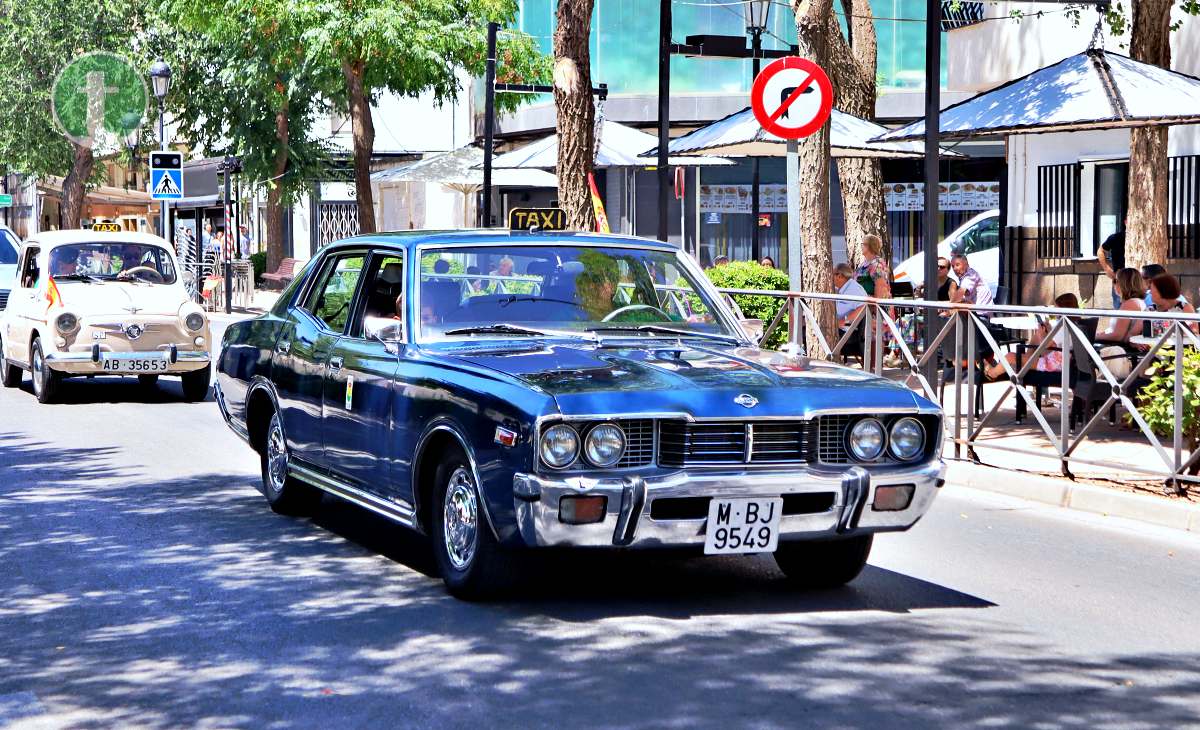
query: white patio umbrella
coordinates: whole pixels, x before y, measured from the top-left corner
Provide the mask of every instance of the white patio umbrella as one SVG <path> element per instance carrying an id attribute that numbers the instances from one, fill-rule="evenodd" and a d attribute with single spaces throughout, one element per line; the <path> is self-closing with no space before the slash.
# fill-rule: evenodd
<path id="1" fill-rule="evenodd" d="M 731 157 L 781 157 L 786 155 L 786 141 L 763 129 L 748 107 L 672 140 L 668 146 L 668 154 L 681 156 L 704 155 L 721 155 Z M 833 109 L 830 118 L 830 143 L 832 157 L 921 158 L 923 154 L 923 144 L 916 142 L 875 143 L 869 140 L 885 132 L 887 128 L 870 121 Z M 942 156 L 962 157 L 962 154 L 943 149 Z M 657 154 L 657 146 L 643 154 L 652 155 Z"/>
<path id="2" fill-rule="evenodd" d="M 480 168 L 483 158 L 483 150 L 470 144 L 456 150 L 432 156 L 404 166 L 382 170 L 371 175 L 372 182 L 408 182 L 437 183 L 463 194 L 463 225 L 469 227 L 469 198 L 483 187 L 483 174 Z M 492 171 L 492 185 L 498 187 L 557 188 L 557 176 L 538 169 L 507 169 Z"/>
<path id="3" fill-rule="evenodd" d="M 599 141 L 594 168 L 599 169 L 618 167 L 643 167 L 656 164 L 656 160 L 644 154 L 645 150 L 656 143 L 656 137 L 629 126 L 604 119 L 600 126 Z M 558 136 L 553 134 L 493 158 L 493 170 L 508 169 L 556 169 Z M 733 165 L 731 161 L 713 157 L 705 160 L 671 157 L 670 166 Z"/>
<path id="4" fill-rule="evenodd" d="M 1104 129 L 1127 127 L 1200 123 L 1200 79 L 1099 49 L 1089 49 L 940 111 L 939 134 L 943 139 L 962 139 L 981 136 Z M 924 121 L 920 121 L 877 136 L 871 142 L 889 142 L 921 138 L 924 134 Z"/>

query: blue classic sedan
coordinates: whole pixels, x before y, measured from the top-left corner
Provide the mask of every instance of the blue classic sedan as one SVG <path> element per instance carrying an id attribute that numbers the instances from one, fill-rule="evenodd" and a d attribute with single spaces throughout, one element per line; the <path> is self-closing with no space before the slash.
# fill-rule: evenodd
<path id="1" fill-rule="evenodd" d="M 270 313 L 228 327 L 217 369 L 217 401 L 228 424 L 260 454 L 264 494 L 274 511 L 295 514 L 314 509 L 325 491 L 428 535 L 449 592 L 468 600 L 496 594 L 516 577 L 524 551 L 549 545 L 621 549 L 691 546 L 708 554 L 769 552 L 789 579 L 804 586 L 840 586 L 856 577 L 867 560 L 874 533 L 908 529 L 926 512 L 943 481 L 941 411 L 899 384 L 830 363 L 758 348 L 692 258 L 668 244 L 614 235 L 492 231 L 384 233 L 354 238 L 324 248 L 282 294 Z"/>

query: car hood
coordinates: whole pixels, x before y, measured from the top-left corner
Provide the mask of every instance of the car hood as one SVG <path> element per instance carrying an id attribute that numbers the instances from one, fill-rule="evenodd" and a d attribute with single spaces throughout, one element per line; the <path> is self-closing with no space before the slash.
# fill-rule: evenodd
<path id="1" fill-rule="evenodd" d="M 589 343 L 509 345 L 505 347 L 455 347 L 442 353 L 460 361 L 510 375 L 553 396 L 562 413 L 571 415 L 661 413 L 685 413 L 704 418 L 805 417 L 819 411 L 860 409 L 909 409 L 934 406 L 902 385 L 829 362 L 760 349 L 662 342 L 636 347 L 601 346 Z M 740 405 L 734 400 L 745 393 L 758 401 L 751 407 Z"/>
<path id="2" fill-rule="evenodd" d="M 135 314 L 140 316 L 153 315 L 176 315 L 187 294 L 178 286 L 139 284 L 112 281 L 101 283 L 87 283 L 74 281 L 56 282 L 63 304 L 63 309 L 87 317 L 118 315 L 125 317 Z"/>

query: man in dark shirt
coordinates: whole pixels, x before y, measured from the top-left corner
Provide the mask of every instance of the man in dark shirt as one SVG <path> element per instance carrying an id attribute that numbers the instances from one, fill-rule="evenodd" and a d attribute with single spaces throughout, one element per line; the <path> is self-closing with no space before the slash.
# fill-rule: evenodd
<path id="1" fill-rule="evenodd" d="M 1102 269 L 1114 284 L 1112 291 L 1113 309 L 1119 309 L 1122 303 L 1120 296 L 1115 285 L 1116 277 L 1116 272 L 1125 267 L 1125 260 L 1126 236 L 1124 226 L 1120 230 L 1108 237 L 1103 243 L 1098 253 L 1098 260 Z"/>

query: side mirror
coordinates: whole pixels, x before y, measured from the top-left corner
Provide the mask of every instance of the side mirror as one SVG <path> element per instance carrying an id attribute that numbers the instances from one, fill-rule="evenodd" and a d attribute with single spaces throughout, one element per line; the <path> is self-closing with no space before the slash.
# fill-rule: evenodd
<path id="1" fill-rule="evenodd" d="M 364 332 L 366 337 L 386 343 L 401 341 L 404 337 L 403 323 L 396 319 L 377 317 L 367 317 L 364 321 Z"/>
<path id="2" fill-rule="evenodd" d="M 743 318 L 738 321 L 741 326 L 744 333 L 752 340 L 756 343 L 761 342 L 765 327 L 763 319 L 755 319 Z"/>

